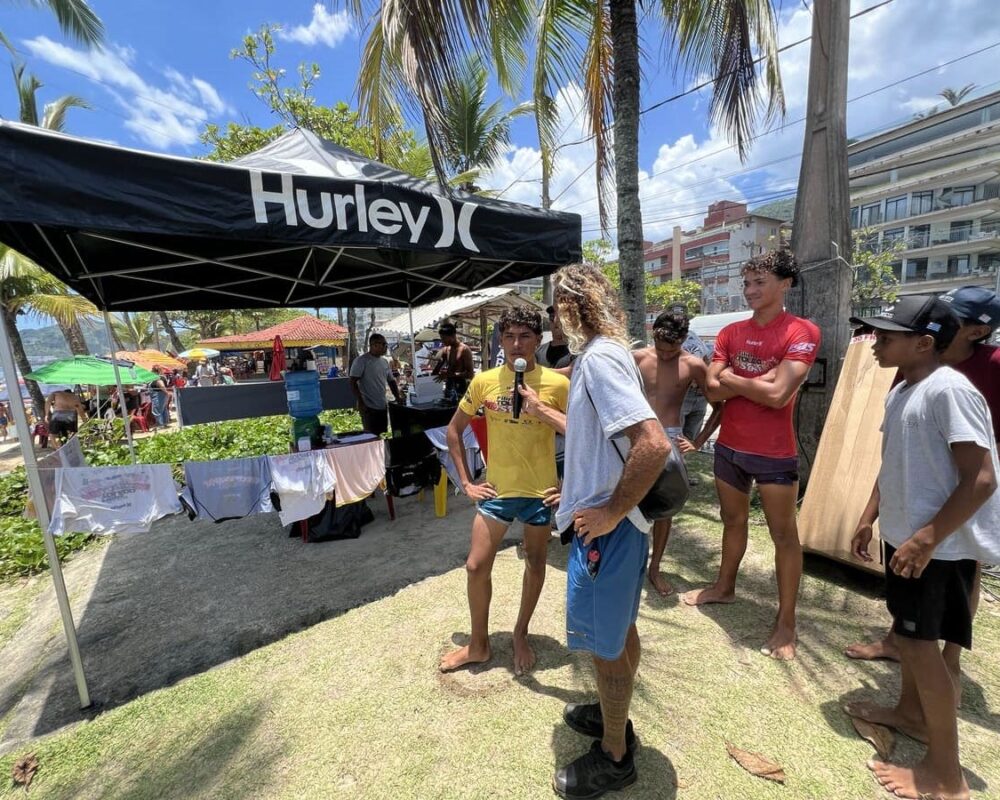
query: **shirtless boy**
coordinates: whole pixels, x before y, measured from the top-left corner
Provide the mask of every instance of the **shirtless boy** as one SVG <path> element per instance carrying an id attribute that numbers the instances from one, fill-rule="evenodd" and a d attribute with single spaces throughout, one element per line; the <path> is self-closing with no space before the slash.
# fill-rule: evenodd
<path id="1" fill-rule="evenodd" d="M 778 588 L 778 613 L 772 632 L 760 652 L 779 660 L 794 659 L 796 646 L 795 613 L 802 568 L 802 550 L 797 531 L 798 459 L 793 423 L 795 398 L 815 359 L 821 336 L 815 324 L 784 311 L 784 294 L 798 282 L 799 266 L 788 251 L 772 251 L 751 259 L 743 267 L 744 296 L 753 314 L 750 319 L 725 326 L 719 333 L 708 375 L 706 393 L 710 401 L 725 401 L 720 434 L 716 443 L 714 468 L 724 530 L 720 571 L 714 586 L 689 592 L 681 598 L 688 605 L 734 602 L 738 570 L 748 543 L 749 502 L 752 485 L 756 483 L 775 550 L 775 566 Z"/>
<path id="2" fill-rule="evenodd" d="M 703 359 L 682 350 L 682 345 L 688 335 L 689 320 L 685 311 L 673 309 L 660 313 L 653 325 L 654 346 L 632 352 L 643 379 L 644 389 L 650 404 L 672 445 L 678 448 L 681 453 L 697 452 L 718 426 L 722 411 L 722 403 L 713 403 L 713 413 L 692 442 L 683 436 L 681 410 L 687 390 L 693 383 L 704 391 L 707 375 L 707 366 Z M 648 573 L 650 582 L 662 597 L 675 591 L 660 573 L 660 563 L 670 534 L 672 519 L 657 520 L 653 527 L 652 553 Z"/>
<path id="3" fill-rule="evenodd" d="M 527 637 L 527 629 L 545 580 L 547 546 L 552 534 L 549 492 L 557 484 L 555 440 L 556 430 L 564 431 L 569 382 L 564 376 L 536 364 L 535 353 L 541 338 L 541 315 L 520 307 L 505 310 L 497 321 L 506 364 L 480 373 L 473 378 L 450 423 L 447 436 L 448 446 L 465 494 L 477 503 L 466 567 L 471 627 L 470 644 L 443 655 L 439 668 L 445 672 L 470 664 L 486 662 L 492 655 L 487 628 L 492 591 L 491 571 L 497 550 L 509 527 L 519 519 L 524 525 L 525 567 L 519 613 L 513 632 L 514 670 L 518 676 L 532 669 L 536 659 Z M 485 409 L 489 454 L 486 483 L 474 483 L 465 464 L 463 433 L 479 408 Z M 531 390 L 517 419 L 513 416 L 514 363 L 518 358 L 527 361 L 523 384 Z"/>

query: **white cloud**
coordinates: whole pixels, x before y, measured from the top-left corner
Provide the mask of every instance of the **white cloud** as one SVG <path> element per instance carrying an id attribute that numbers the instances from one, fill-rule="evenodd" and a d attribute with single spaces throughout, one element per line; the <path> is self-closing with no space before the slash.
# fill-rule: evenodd
<path id="1" fill-rule="evenodd" d="M 292 41 L 308 46 L 322 44 L 332 48 L 339 44 L 353 29 L 350 14 L 346 10 L 330 14 L 322 3 L 316 3 L 312 10 L 312 18 L 308 25 L 298 25 L 285 30 L 279 30 L 277 34 L 281 40 Z"/>
<path id="2" fill-rule="evenodd" d="M 140 76 L 132 66 L 135 60 L 135 50 L 111 44 L 105 49 L 79 50 L 40 36 L 23 42 L 31 55 L 53 65 L 73 71 L 102 85 L 121 108 L 125 117 L 124 126 L 140 140 L 158 149 L 189 147 L 195 144 L 204 125 L 214 116 L 233 113 L 232 108 L 225 103 L 212 85 L 197 77 L 187 77 L 169 66 L 162 71 L 168 83 L 167 89 L 155 86 Z"/>
<path id="3" fill-rule="evenodd" d="M 998 90 L 1000 83 L 992 77 L 999 49 L 991 50 L 948 66 L 934 67 L 1000 40 L 1000 18 L 987 0 L 953 0 L 944 14 L 940 5 L 896 1 L 851 21 L 848 98 L 854 98 L 917 73 L 928 72 L 848 105 L 848 135 L 858 138 L 905 123 L 917 113 L 946 103 L 936 94 L 947 85 L 957 89 L 973 81 L 979 86 L 975 94 Z M 747 200 L 752 208 L 772 196 L 796 188 L 804 126 L 798 120 L 805 115 L 810 49 L 809 42 L 780 54 L 787 109 L 787 116 L 754 142 L 746 165 L 742 165 L 723 132 L 688 133 L 666 141 L 659 132 L 669 118 L 690 117 L 692 129 L 703 130 L 707 108 L 707 90 L 643 117 L 640 132 L 643 152 L 649 152 L 649 142 L 658 142 L 653 163 L 641 163 L 640 182 L 645 239 L 667 238 L 676 223 L 687 227 L 700 224 L 709 203 L 720 199 Z M 586 144 L 565 148 L 558 153 L 552 189 L 553 207 L 582 214 L 585 239 L 598 237 L 592 145 Z M 503 162 L 484 178 L 483 185 L 502 189 L 527 170 L 503 198 L 538 205 L 540 196 L 540 169 L 536 147 L 515 146 Z M 793 42 L 811 35 L 812 13 L 801 4 L 789 4 L 779 23 L 779 43 Z M 564 119 L 571 119 L 579 106 L 579 88 L 569 87 L 557 100 Z M 565 142 L 583 137 L 582 118 L 559 138 Z M 644 87 L 644 102 L 653 103 L 671 92 L 656 92 L 651 81 Z M 852 13 L 873 4 L 871 0 L 854 0 Z M 610 226 L 615 224 L 614 207 L 609 209 Z"/>

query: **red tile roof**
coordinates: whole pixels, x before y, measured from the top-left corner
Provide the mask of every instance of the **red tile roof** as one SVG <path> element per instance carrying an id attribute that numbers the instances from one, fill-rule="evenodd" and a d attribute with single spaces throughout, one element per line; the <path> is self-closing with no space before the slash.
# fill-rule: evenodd
<path id="1" fill-rule="evenodd" d="M 245 350 L 271 348 L 275 336 L 280 335 L 285 346 L 336 345 L 345 343 L 348 332 L 343 326 L 321 320 L 307 314 L 297 318 L 281 323 L 262 330 L 211 339 L 201 340 L 198 346 L 206 346 L 221 350 Z"/>

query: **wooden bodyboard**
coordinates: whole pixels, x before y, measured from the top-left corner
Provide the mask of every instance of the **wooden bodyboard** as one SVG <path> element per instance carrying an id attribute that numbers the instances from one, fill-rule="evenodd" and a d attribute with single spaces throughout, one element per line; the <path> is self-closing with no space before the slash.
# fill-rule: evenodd
<path id="1" fill-rule="evenodd" d="M 851 556 L 850 545 L 857 523 L 869 498 L 880 467 L 881 437 L 880 427 L 884 416 L 884 401 L 893 381 L 895 370 L 879 368 L 871 352 L 872 336 L 858 336 L 849 344 L 822 434 L 798 520 L 799 533 L 804 548 L 859 568 L 881 573 L 883 569 L 877 526 L 870 550 L 875 560 L 870 563 L 860 562 Z"/>

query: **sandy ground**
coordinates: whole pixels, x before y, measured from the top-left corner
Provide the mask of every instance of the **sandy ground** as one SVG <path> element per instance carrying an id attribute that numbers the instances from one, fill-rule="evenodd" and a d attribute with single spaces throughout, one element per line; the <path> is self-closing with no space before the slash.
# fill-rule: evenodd
<path id="1" fill-rule="evenodd" d="M 26 623 L 0 651 L 0 754 L 17 742 L 51 732 L 228 661 L 360 605 L 382 598 L 426 577 L 445 573 L 464 564 L 473 509 L 466 497 L 449 497 L 449 514 L 436 519 L 429 491 L 422 503 L 415 497 L 396 500 L 397 521 L 389 521 L 384 500 L 378 494 L 369 501 L 376 518 L 357 540 L 307 544 L 289 537 L 274 513 L 223 523 L 191 522 L 183 515 L 159 521 L 149 534 L 119 536 L 80 554 L 64 567 L 93 705 L 81 712 L 54 596 L 48 587 L 34 596 Z M 8 614 L 25 582 L 0 593 L 0 621 Z M 51 581 L 46 575 L 32 581 Z"/>

